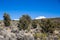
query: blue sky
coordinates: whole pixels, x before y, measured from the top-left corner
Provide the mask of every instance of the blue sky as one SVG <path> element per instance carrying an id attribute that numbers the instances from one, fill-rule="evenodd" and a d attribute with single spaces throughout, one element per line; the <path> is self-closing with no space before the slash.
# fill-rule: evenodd
<path id="1" fill-rule="evenodd" d="M 7 12 L 9 15 L 10 13 L 11 19 L 17 19 L 23 15 L 23 14 L 27 14 L 31 16 L 33 18 L 40 16 L 44 16 L 48 18 L 53 17 L 60 17 L 60 0 L 0 0 L 0 20 L 4 18 L 3 17 L 4 12 Z"/>

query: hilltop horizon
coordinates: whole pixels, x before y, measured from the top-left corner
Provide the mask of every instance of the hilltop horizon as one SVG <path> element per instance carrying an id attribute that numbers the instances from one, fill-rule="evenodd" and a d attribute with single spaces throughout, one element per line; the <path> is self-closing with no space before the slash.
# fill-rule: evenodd
<path id="1" fill-rule="evenodd" d="M 29 15 L 31 17 L 31 19 L 46 19 L 46 18 L 60 18 L 60 17 L 45 17 L 45 16 L 37 16 L 37 17 L 33 18 Z M 20 17 L 22 16 L 22 15 L 19 17 L 19 18 L 12 19 L 11 15 L 9 13 L 11 20 L 19 20 Z M 2 16 L 2 19 L 0 19 L 0 20 L 3 20 L 3 16 Z M 28 14 L 23 14 L 23 15 L 28 15 Z M 7 13 L 8 14 L 8 13 Z M 4 15 L 4 14 L 3 15 Z"/>

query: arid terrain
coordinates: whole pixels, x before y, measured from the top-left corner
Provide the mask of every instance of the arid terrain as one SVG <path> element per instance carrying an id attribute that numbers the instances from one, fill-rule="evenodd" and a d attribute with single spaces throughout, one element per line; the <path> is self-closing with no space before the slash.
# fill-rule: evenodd
<path id="1" fill-rule="evenodd" d="M 19 30 L 18 26 L 17 28 L 19 21 L 17 20 L 12 20 L 11 23 L 10 27 L 5 27 L 4 24 L 3 20 L 0 21 L 0 40 L 60 40 L 60 23 L 60 18 L 50 18 L 48 19 L 52 19 L 50 20 L 58 24 L 59 24 L 59 26 L 56 26 L 56 27 L 53 33 L 47 33 L 40 31 L 43 30 L 39 24 L 38 23 L 36 28 L 32 28 L 31 24 L 30 27 L 30 28 L 25 30 L 21 29 L 23 30 Z M 41 19 L 37 19 L 38 22 L 41 22 Z"/>

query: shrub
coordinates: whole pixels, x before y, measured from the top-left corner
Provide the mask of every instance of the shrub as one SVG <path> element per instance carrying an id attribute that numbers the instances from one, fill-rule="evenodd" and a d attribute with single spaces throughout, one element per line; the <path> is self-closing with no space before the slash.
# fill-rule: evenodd
<path id="1" fill-rule="evenodd" d="M 5 13 L 4 14 L 3 19 L 4 17 L 4 23 L 6 27 L 9 26 L 10 26 L 10 22 L 11 20 L 9 14 Z"/>

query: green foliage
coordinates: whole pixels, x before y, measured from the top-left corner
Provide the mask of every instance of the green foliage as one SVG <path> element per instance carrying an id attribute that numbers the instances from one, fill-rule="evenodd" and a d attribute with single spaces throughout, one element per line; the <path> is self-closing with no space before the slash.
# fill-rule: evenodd
<path id="1" fill-rule="evenodd" d="M 40 38 L 41 34 L 40 33 L 36 33 L 32 35 L 36 38 Z"/>
<path id="2" fill-rule="evenodd" d="M 41 26 L 44 32 L 49 33 L 53 33 L 53 32 L 55 29 L 55 23 L 53 22 L 49 19 L 45 19 L 45 21 L 43 18 Z"/>
<path id="3" fill-rule="evenodd" d="M 18 26 L 18 27 L 21 31 L 22 28 L 23 30 L 27 29 L 30 23 L 31 23 L 31 19 L 29 15 L 22 15 L 22 16 L 19 21 Z"/>
<path id="4" fill-rule="evenodd" d="M 36 20 L 32 20 L 32 26 L 33 28 L 37 28 L 37 25 L 38 21 Z"/>
<path id="5" fill-rule="evenodd" d="M 4 17 L 4 23 L 6 27 L 9 26 L 10 26 L 10 22 L 11 20 L 9 14 L 5 13 L 4 14 L 3 19 Z"/>
<path id="6" fill-rule="evenodd" d="M 47 34 L 45 33 L 37 33 L 33 34 L 33 35 L 35 39 L 39 38 L 43 38 L 47 37 Z"/>

